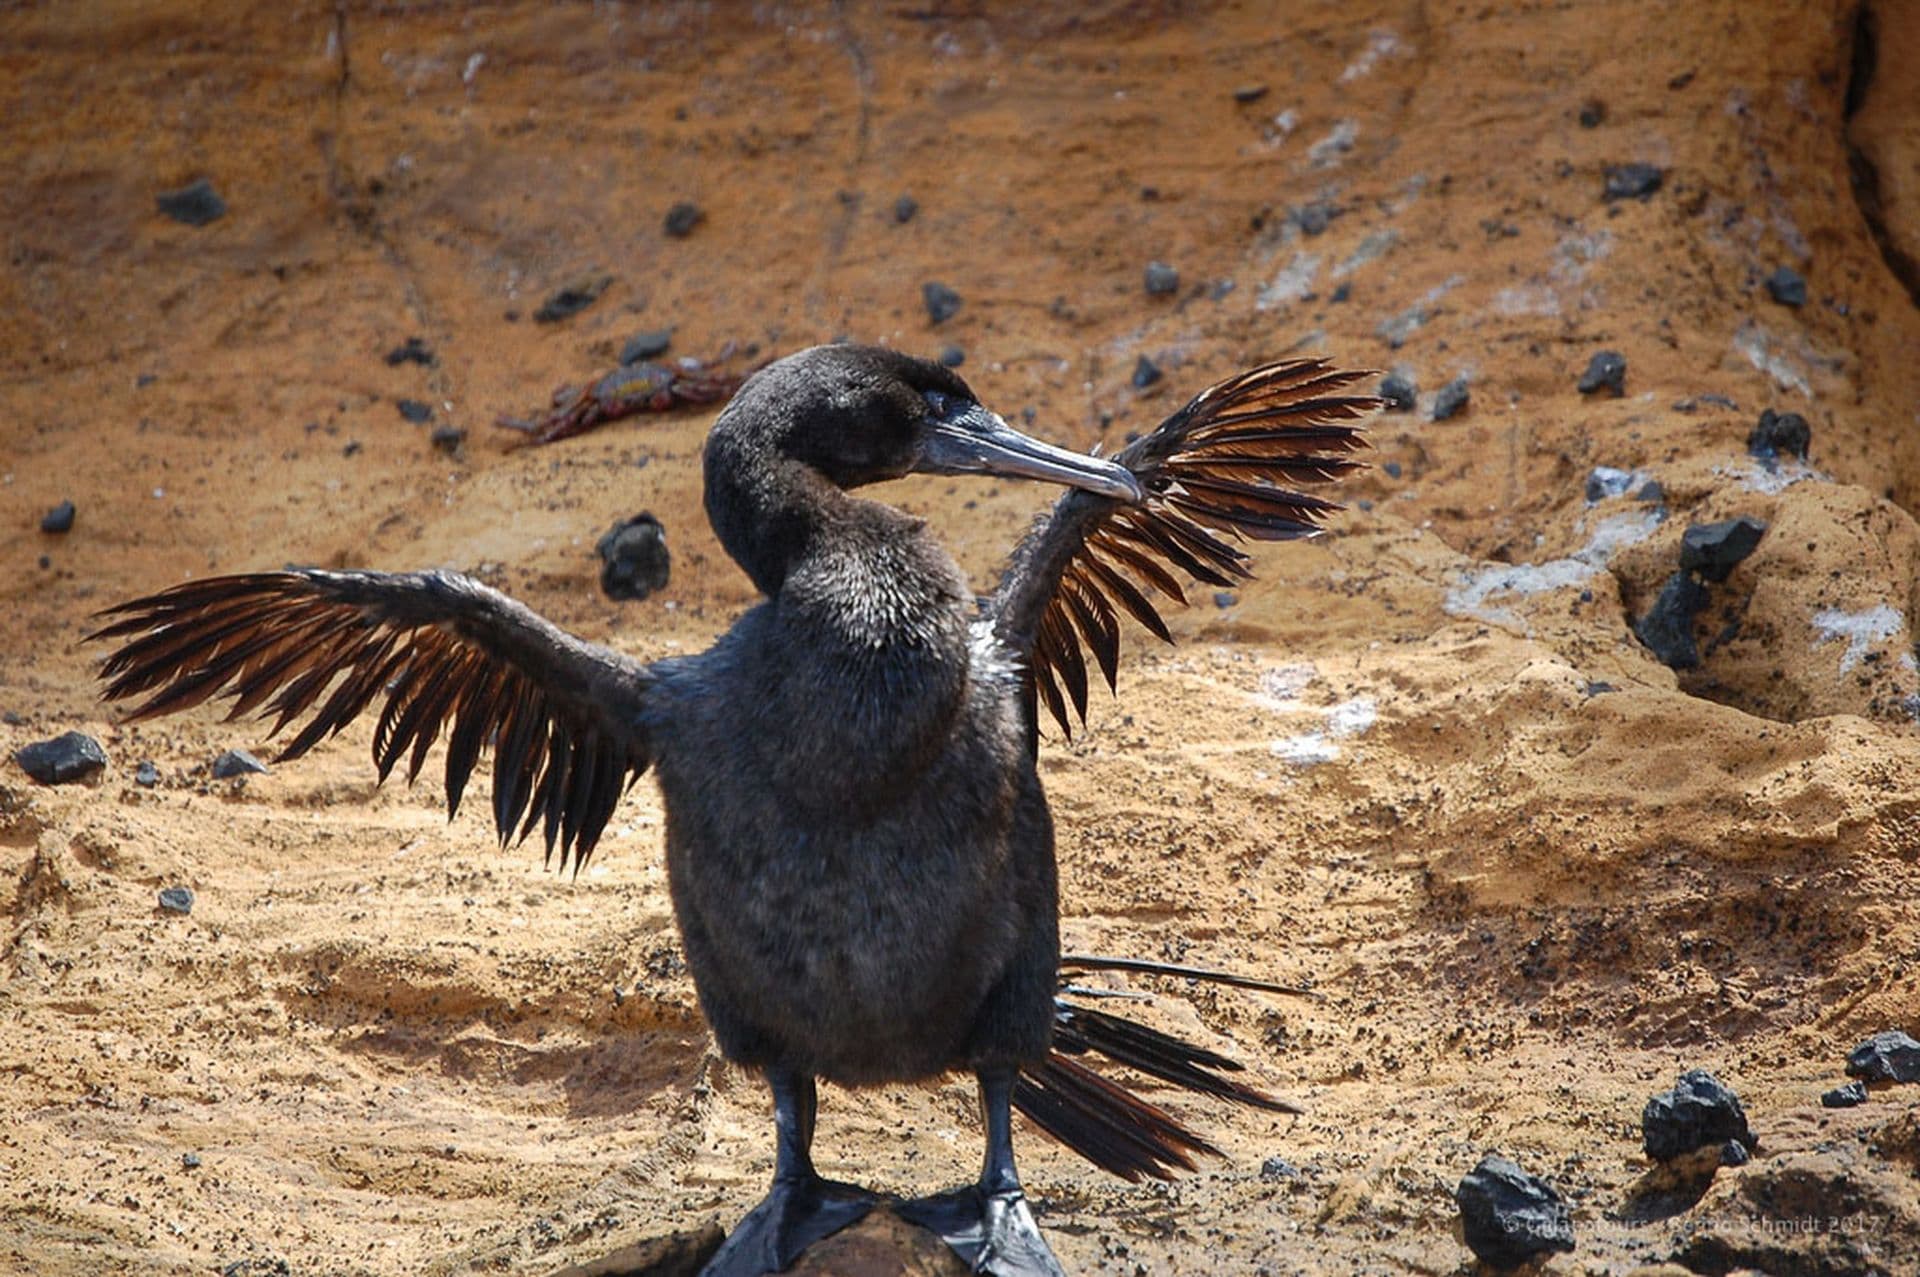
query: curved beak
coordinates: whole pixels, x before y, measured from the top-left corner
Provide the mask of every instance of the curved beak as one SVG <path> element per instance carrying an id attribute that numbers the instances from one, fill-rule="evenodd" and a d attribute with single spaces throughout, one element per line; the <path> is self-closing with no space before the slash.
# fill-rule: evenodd
<path id="1" fill-rule="evenodd" d="M 980 473 L 1058 483 L 1126 502 L 1139 503 L 1145 494 L 1133 473 L 1107 460 L 1055 447 L 1014 430 L 1001 417 L 975 403 L 952 401 L 925 436 L 914 471 L 942 474 Z"/>

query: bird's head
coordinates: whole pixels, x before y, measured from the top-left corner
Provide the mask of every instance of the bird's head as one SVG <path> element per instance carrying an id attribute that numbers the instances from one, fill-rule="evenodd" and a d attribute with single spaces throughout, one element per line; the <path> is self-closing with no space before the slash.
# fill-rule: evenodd
<path id="1" fill-rule="evenodd" d="M 801 462 L 845 490 L 914 473 L 948 474 L 975 473 L 1055 482 L 1128 502 L 1141 500 L 1142 490 L 1131 472 L 1108 461 L 1062 449 L 1020 433 L 982 405 L 958 373 L 941 365 L 884 348 L 831 344 L 805 350 L 771 364 L 748 381 L 720 417 L 709 440 L 706 459 L 709 484 L 717 464 L 739 464 L 749 453 Z"/>

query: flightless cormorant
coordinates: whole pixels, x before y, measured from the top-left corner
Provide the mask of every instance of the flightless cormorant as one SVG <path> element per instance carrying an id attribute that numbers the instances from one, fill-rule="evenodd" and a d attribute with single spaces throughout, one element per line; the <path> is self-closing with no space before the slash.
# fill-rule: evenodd
<path id="1" fill-rule="evenodd" d="M 1332 479 L 1353 468 L 1359 421 L 1377 402 L 1346 391 L 1362 376 L 1311 358 L 1262 366 L 1213 386 L 1110 460 L 1056 449 L 1011 430 L 948 368 L 886 349 L 837 344 L 798 352 L 754 374 L 718 416 L 704 450 L 706 511 L 723 545 L 765 596 L 704 653 L 646 664 L 567 634 L 502 594 L 459 574 L 297 570 L 206 578 L 113 608 L 101 636 L 124 641 L 104 662 L 110 700 L 144 696 L 134 719 L 185 709 L 224 692 L 233 710 L 308 720 L 279 756 L 297 757 L 381 699 L 373 755 L 382 780 L 405 758 L 410 778 L 444 734 L 447 801 L 455 809 L 483 747 L 494 750 L 492 812 L 502 841 L 540 828 L 549 854 L 584 865 L 627 785 L 651 768 L 663 792 L 670 891 L 698 998 L 726 1057 L 764 1070 L 774 1098 L 778 1154 L 773 1189 L 731 1234 L 707 1271 L 731 1276 L 785 1268 L 806 1246 L 865 1214 L 876 1196 L 817 1176 L 810 1161 L 818 1077 L 856 1086 L 974 1071 L 987 1134 L 984 1169 L 976 1185 L 895 1208 L 939 1233 L 980 1272 L 1058 1274 L 1024 1201 L 1010 1146 L 1012 1106 L 1100 1165 L 1130 1178 L 1166 1172 L 1211 1146 L 1163 1112 L 1088 1069 L 1077 1057 L 1091 1049 L 1185 1086 L 1283 1108 L 1219 1073 L 1233 1063 L 1116 1016 L 1060 998 L 1053 829 L 1035 767 L 1040 707 L 1070 731 L 1069 707 L 1085 718 L 1089 654 L 1112 686 L 1123 613 L 1167 640 L 1152 592 L 1184 602 L 1177 573 L 1225 587 L 1249 575 L 1238 540 L 1311 536 L 1334 505 L 1284 485 Z M 997 591 L 981 601 L 923 521 L 849 490 L 915 472 L 975 472 L 1063 483 L 1070 489 L 1019 547 Z"/>

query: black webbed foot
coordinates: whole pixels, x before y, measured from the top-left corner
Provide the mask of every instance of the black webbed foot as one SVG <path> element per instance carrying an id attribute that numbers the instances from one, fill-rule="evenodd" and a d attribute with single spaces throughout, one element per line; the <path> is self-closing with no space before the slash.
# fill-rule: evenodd
<path id="1" fill-rule="evenodd" d="M 938 1234 L 975 1272 L 1000 1277 L 1066 1277 L 1040 1232 L 1018 1187 L 988 1194 L 975 1185 L 902 1204 L 895 1211 L 904 1219 Z"/>
<path id="2" fill-rule="evenodd" d="M 810 1176 L 778 1179 L 769 1193 L 732 1231 L 702 1271 L 702 1277 L 754 1277 L 786 1270 L 809 1246 L 863 1219 L 881 1199 L 876 1195 L 852 1185 Z"/>

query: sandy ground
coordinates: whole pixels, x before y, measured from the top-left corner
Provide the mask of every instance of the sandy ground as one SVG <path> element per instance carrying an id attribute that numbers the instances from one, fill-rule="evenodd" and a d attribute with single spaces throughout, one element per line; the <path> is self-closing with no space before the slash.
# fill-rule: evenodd
<path id="1" fill-rule="evenodd" d="M 1070 1270 L 1121 1273 L 1451 1273 L 1463 1265 L 1451 1189 L 1488 1150 L 1550 1178 L 1573 1205 L 1579 1248 L 1549 1272 L 1920 1272 L 1920 1090 L 1884 1090 L 1851 1111 L 1818 1106 L 1857 1040 L 1920 1021 L 1920 694 L 1911 622 L 1920 589 L 1920 328 L 1911 263 L 1920 232 L 1920 113 L 1898 70 L 1920 60 L 1920 21 L 1900 6 L 1632 3 L 1487 8 L 1417 4 L 966 6 L 150 3 L 15 6 L 0 14 L 6 270 L 0 277 L 0 750 L 82 728 L 112 757 L 96 783 L 50 789 L 0 767 L 0 1269 L 25 1273 L 547 1273 L 651 1238 L 733 1222 L 762 1191 L 773 1153 L 760 1085 L 714 1056 L 675 948 L 652 788 L 639 785 L 577 881 L 493 844 L 477 802 L 448 825 L 437 782 L 373 787 L 364 729 L 268 775 L 213 782 L 208 761 L 263 735 L 208 712 L 127 729 L 98 704 L 88 614 L 186 576 L 297 563 L 474 571 L 578 632 L 645 658 L 701 647 L 753 598 L 701 517 L 697 454 L 712 408 L 629 421 L 547 449 L 513 451 L 492 421 L 606 368 L 634 332 L 671 327 L 675 354 L 786 350 L 843 335 L 931 352 L 956 344 L 981 398 L 1067 446 L 1117 445 L 1209 381 L 1265 357 L 1314 350 L 1415 378 L 1419 410 L 1385 416 L 1332 537 L 1262 554 L 1259 584 L 1183 614 L 1173 650 L 1131 635 L 1120 700 L 1042 757 L 1059 824 L 1069 945 L 1224 965 L 1316 988 L 1309 1000 L 1158 984 L 1146 1015 L 1219 1046 L 1309 1112 L 1285 1121 L 1167 1096 L 1229 1155 L 1170 1187 L 1116 1184 L 1028 1132 L 1022 1158 L 1045 1225 Z M 969 1085 L 825 1094 L 818 1154 L 827 1173 L 910 1191 L 964 1180 L 979 1154 Z M 1685 1208 L 1648 1191 L 1639 1109 L 1686 1067 L 1708 1067 L 1742 1094 L 1762 1150 Z M 1769 530 L 1696 621 L 1702 664 L 1676 674 L 1634 638 L 1691 525 L 1744 514 Z M 902 483 L 889 496 L 936 521 L 983 588 L 1046 492 L 945 480 Z M 639 605 L 600 597 L 593 539 L 643 508 L 663 521 L 675 557 L 670 588 Z M 1812 459 L 1762 467 L 1744 442 L 1762 408 L 1806 416 Z M 154 196 L 205 176 L 229 211 L 198 229 L 159 215 Z M 1582 397 L 1573 383 L 1598 349 L 1628 358 L 1624 396 Z M 533 322 L 554 291 L 607 274 L 613 282 L 573 319 Z M 1607 168 L 1637 161 L 1663 171 L 1650 197 L 1603 200 Z M 1774 303 L 1762 281 L 1783 264 L 1807 280 L 1804 306 Z M 1586 499 L 1595 466 L 1638 472 L 1627 495 Z M 931 279 L 965 299 L 938 328 L 920 303 Z M 1467 409 L 1431 421 L 1433 392 L 1464 375 Z M 661 230 L 677 201 L 706 212 L 686 239 Z M 411 335 L 436 352 L 432 367 L 382 358 Z M 1143 291 L 1150 260 L 1179 269 L 1174 296 Z M 66 497 L 79 514 L 64 536 L 35 528 Z M 156 908 L 167 886 L 196 892 L 190 917 Z M 452 456 L 428 443 L 434 423 L 469 431 Z M 1165 377 L 1132 387 L 1143 354 Z"/>

